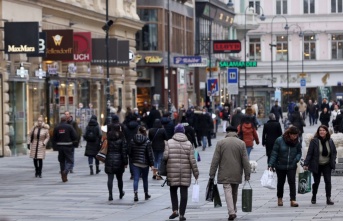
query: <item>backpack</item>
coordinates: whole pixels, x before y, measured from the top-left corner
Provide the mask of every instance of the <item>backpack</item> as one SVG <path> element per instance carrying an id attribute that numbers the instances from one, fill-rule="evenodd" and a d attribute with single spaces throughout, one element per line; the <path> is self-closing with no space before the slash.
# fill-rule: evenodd
<path id="1" fill-rule="evenodd" d="M 86 132 L 85 137 L 84 137 L 86 141 L 90 142 L 94 142 L 97 141 L 97 136 L 98 138 L 96 131 L 94 131 L 98 128 L 95 126 L 88 126 Z"/>

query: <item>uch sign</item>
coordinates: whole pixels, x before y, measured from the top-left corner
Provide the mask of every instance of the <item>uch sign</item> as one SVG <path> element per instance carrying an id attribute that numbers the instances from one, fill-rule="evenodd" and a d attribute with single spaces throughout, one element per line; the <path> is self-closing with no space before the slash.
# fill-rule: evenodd
<path id="1" fill-rule="evenodd" d="M 4 30 L 5 34 L 5 53 L 30 53 L 38 51 L 39 39 L 39 26 L 38 22 L 5 22 Z"/>

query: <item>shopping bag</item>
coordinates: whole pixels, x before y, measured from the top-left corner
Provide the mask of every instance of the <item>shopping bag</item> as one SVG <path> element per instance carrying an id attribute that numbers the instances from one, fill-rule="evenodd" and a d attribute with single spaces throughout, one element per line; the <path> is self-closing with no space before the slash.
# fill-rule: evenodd
<path id="1" fill-rule="evenodd" d="M 207 185 L 206 190 L 206 201 L 213 202 L 213 193 L 214 183 L 214 179 L 212 179 L 210 178 Z"/>
<path id="2" fill-rule="evenodd" d="M 261 180 L 261 185 L 266 188 L 271 189 L 275 189 L 277 185 L 277 178 L 276 173 L 269 170 L 265 170 L 262 176 L 260 182 Z"/>
<path id="3" fill-rule="evenodd" d="M 201 160 L 199 152 L 197 156 L 197 161 L 200 162 Z"/>
<path id="4" fill-rule="evenodd" d="M 310 192 L 311 192 L 311 172 L 309 171 L 304 171 L 303 173 L 299 173 L 298 182 L 298 193 L 300 194 L 304 194 Z"/>
<path id="5" fill-rule="evenodd" d="M 195 148 L 194 153 L 194 157 L 197 162 L 198 156 L 198 152 Z"/>
<path id="6" fill-rule="evenodd" d="M 196 180 L 192 187 L 192 202 L 195 203 L 199 203 L 199 200 L 200 188 L 197 180 Z"/>
<path id="7" fill-rule="evenodd" d="M 162 157 L 161 161 L 158 168 L 158 175 L 163 176 L 167 176 L 167 161 Z"/>
<path id="8" fill-rule="evenodd" d="M 106 159 L 107 151 L 107 139 L 103 137 L 101 143 L 101 148 L 97 155 L 96 154 L 96 159 L 104 163 Z"/>
<path id="9" fill-rule="evenodd" d="M 249 181 L 246 181 L 243 186 L 242 191 L 242 211 L 245 212 L 251 212 L 252 210 L 252 189 Z M 246 188 L 246 183 L 248 183 L 250 188 Z"/>
<path id="10" fill-rule="evenodd" d="M 215 208 L 220 207 L 222 207 L 222 203 L 221 201 L 219 192 L 217 184 L 214 184 L 213 189 L 213 198 L 214 206 Z"/>

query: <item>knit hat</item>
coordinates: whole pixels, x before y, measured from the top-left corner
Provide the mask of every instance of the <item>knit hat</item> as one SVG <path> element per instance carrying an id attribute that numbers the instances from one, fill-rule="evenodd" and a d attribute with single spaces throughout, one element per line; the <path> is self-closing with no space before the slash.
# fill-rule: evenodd
<path id="1" fill-rule="evenodd" d="M 174 129 L 174 133 L 185 133 L 185 130 L 183 125 L 181 124 L 177 124 L 179 125 L 176 125 Z"/>
<path id="2" fill-rule="evenodd" d="M 117 115 L 113 114 L 111 118 L 112 118 L 112 122 L 115 123 L 119 122 L 119 117 Z"/>
<path id="3" fill-rule="evenodd" d="M 232 126 L 229 126 L 226 128 L 226 132 L 237 132 L 237 128 L 236 128 Z"/>

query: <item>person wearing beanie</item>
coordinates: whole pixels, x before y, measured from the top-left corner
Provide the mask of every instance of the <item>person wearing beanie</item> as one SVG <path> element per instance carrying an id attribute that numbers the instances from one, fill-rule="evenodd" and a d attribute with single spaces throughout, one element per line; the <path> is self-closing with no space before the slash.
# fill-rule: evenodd
<path id="1" fill-rule="evenodd" d="M 175 126 L 174 130 L 174 134 L 177 133 L 183 133 L 184 134 L 185 133 L 185 129 L 183 125 L 181 124 L 179 124 Z"/>

